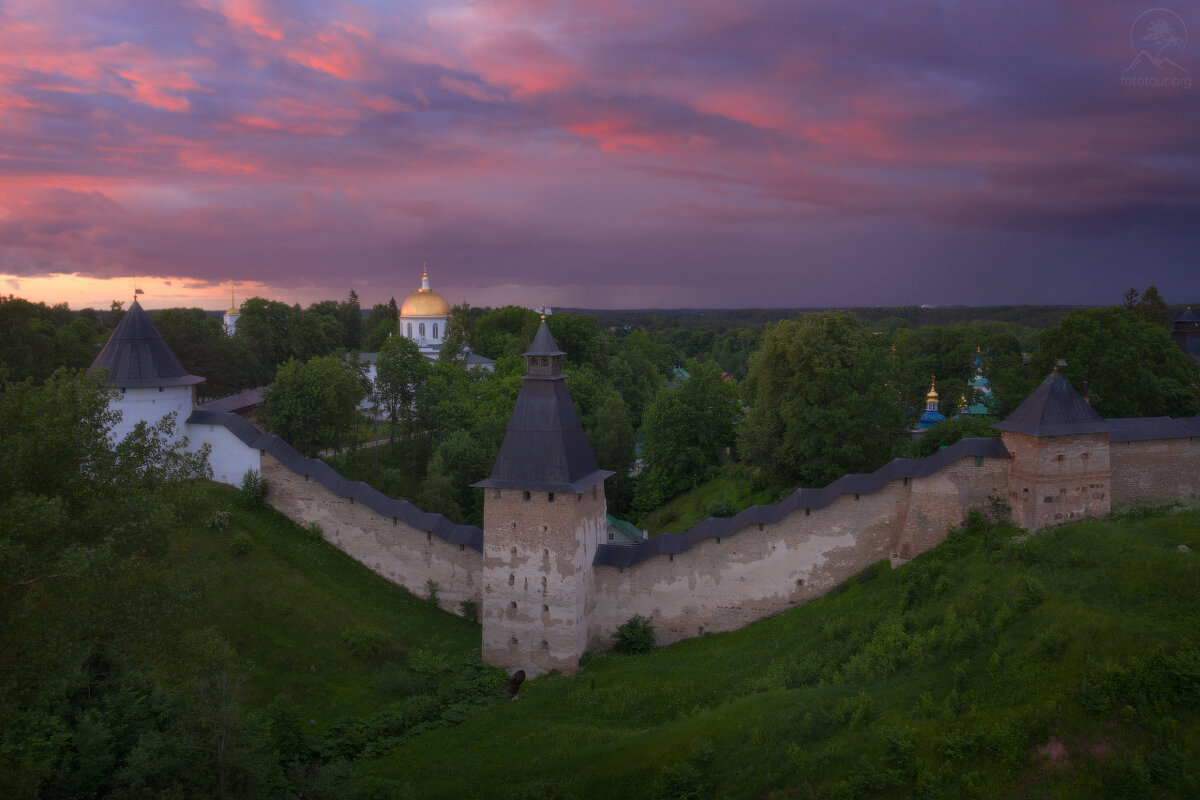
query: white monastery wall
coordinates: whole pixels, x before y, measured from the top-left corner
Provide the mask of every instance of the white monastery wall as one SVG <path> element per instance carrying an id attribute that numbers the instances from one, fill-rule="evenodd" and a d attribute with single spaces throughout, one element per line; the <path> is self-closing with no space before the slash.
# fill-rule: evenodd
<path id="1" fill-rule="evenodd" d="M 627 568 L 599 567 L 596 571 L 596 606 L 588 649 L 606 649 L 616 628 L 636 613 L 653 620 L 659 645 L 709 632 L 733 630 L 820 596 L 877 561 L 887 558 L 905 560 L 943 541 L 949 528 L 961 523 L 971 508 L 986 508 L 988 495 L 1004 490 L 1007 468 L 1005 460 L 967 457 L 928 477 L 895 480 L 872 494 L 842 495 L 824 509 L 796 510 L 777 523 L 749 526 L 728 537 L 708 538 L 680 554 L 661 554 Z"/>
<path id="2" fill-rule="evenodd" d="M 261 455 L 258 449 L 246 445 L 235 435 L 223 426 L 218 424 L 200 424 L 192 423 L 186 425 L 183 432 L 189 437 L 190 449 L 196 450 L 208 443 L 211 447 L 209 458 L 213 480 L 239 488 L 247 469 L 262 473 Z"/>
<path id="3" fill-rule="evenodd" d="M 350 498 L 338 497 L 316 481 L 291 471 L 268 453 L 262 453 L 262 473 L 269 483 L 266 502 L 301 525 L 319 524 L 325 539 L 370 569 L 421 597 L 427 596 L 427 581 L 436 581 L 440 608 L 459 614 L 459 603 L 465 601 L 480 602 L 481 553 L 462 545 L 450 543 L 429 532 L 418 530 L 395 518 L 382 516 Z"/>
<path id="4" fill-rule="evenodd" d="M 141 420 L 151 424 L 156 423 L 169 413 L 176 413 L 173 439 L 177 439 L 186 434 L 184 422 L 193 409 L 194 386 L 175 386 L 171 387 L 156 387 L 113 389 L 114 395 L 109 407 L 121 412 L 121 420 L 110 430 L 110 437 L 114 443 L 122 440 Z"/>

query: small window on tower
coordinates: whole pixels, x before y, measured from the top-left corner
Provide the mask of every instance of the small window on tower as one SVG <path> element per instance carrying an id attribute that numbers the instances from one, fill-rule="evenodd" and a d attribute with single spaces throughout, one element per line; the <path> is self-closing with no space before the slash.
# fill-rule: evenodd
<path id="1" fill-rule="evenodd" d="M 523 491 L 523 499 L 524 501 L 528 501 L 531 499 L 531 495 L 530 491 L 526 490 L 527 491 Z"/>
<path id="2" fill-rule="evenodd" d="M 553 492 L 549 492 L 548 495 L 548 502 L 555 502 L 555 495 Z"/>
<path id="3" fill-rule="evenodd" d="M 420 323 L 418 327 L 418 332 L 420 337 L 425 337 L 426 332 L 424 323 Z"/>
<path id="4" fill-rule="evenodd" d="M 406 337 L 412 339 L 413 336 L 412 324 L 407 322 L 407 330 Z"/>
<path id="5" fill-rule="evenodd" d="M 432 337 L 435 339 L 439 338 L 439 327 L 437 323 L 432 324 Z"/>

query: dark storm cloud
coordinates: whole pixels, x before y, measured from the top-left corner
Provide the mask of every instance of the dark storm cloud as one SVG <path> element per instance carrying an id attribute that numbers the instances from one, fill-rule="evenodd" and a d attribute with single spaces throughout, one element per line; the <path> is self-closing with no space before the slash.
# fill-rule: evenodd
<path id="1" fill-rule="evenodd" d="M 443 288 L 487 303 L 489 287 L 562 287 L 559 301 L 620 304 L 634 292 L 653 305 L 676 295 L 690 304 L 988 302 L 1003 288 L 1009 301 L 1104 302 L 1131 282 L 1156 281 L 1195 296 L 1200 288 L 1189 254 L 1200 212 L 1200 105 L 1192 88 L 1122 85 L 1132 57 L 1129 28 L 1146 7 L 1130 2 L 752 3 L 480 2 L 456 4 L 299 4 L 257 0 L 128 1 L 66 9 L 7 4 L 0 18 L 0 271 L 23 276 L 72 271 L 97 276 L 152 274 L 215 282 L 238 279 L 340 294 L 349 280 L 386 288 L 427 260 L 442 270 Z M 1054 281 L 997 287 L 987 271 L 1049 273 Z M 1129 265 L 1126 247 L 1142 252 L 1151 271 Z M 743 278 L 733 290 L 720 283 L 731 267 Z M 964 257 L 987 269 L 961 271 Z M 1182 61 L 1198 67 L 1199 47 Z"/>

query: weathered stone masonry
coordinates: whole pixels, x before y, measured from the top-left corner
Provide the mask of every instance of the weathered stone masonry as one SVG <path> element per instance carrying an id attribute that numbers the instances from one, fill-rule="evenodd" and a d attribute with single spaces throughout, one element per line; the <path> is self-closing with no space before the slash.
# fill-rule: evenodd
<path id="1" fill-rule="evenodd" d="M 466 542 L 452 543 L 428 530 L 422 530 L 398 518 L 381 515 L 353 497 L 338 496 L 309 476 L 294 472 L 268 453 L 262 455 L 262 474 L 269 482 L 268 503 L 291 519 L 303 525 L 318 524 L 323 538 L 377 573 L 421 596 L 427 595 L 429 581 L 436 583 L 439 606 L 458 614 L 460 601 L 480 601 L 480 553 Z"/>

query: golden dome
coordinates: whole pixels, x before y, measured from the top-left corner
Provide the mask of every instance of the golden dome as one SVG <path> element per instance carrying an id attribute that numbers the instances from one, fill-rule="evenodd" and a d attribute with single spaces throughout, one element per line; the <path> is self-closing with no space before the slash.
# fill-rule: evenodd
<path id="1" fill-rule="evenodd" d="M 403 303 L 400 310 L 400 317 L 421 316 L 450 316 L 451 307 L 444 297 L 430 289 L 427 269 L 423 275 L 421 288 L 416 292 L 408 296 Z"/>
<path id="2" fill-rule="evenodd" d="M 230 309 L 225 313 L 228 315 L 239 315 L 240 311 L 235 302 L 234 297 L 233 291 L 231 289 L 231 305 Z"/>
<path id="3" fill-rule="evenodd" d="M 934 379 L 931 379 L 931 384 L 930 389 L 927 395 L 927 401 L 937 401 L 939 398 L 939 396 L 935 389 Z"/>

